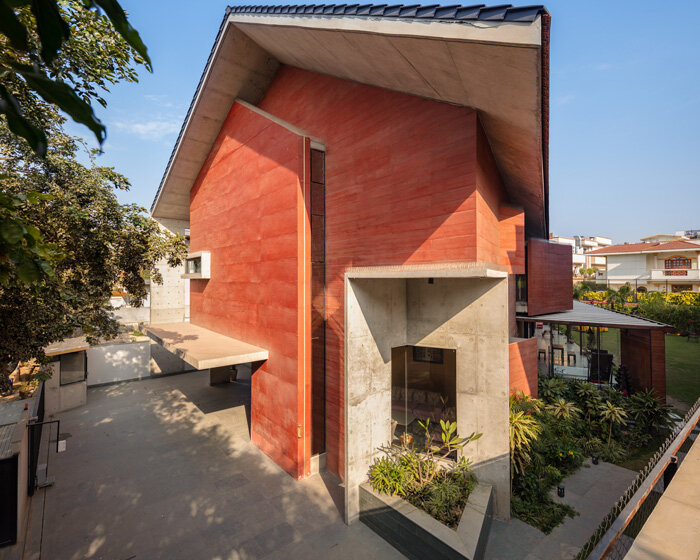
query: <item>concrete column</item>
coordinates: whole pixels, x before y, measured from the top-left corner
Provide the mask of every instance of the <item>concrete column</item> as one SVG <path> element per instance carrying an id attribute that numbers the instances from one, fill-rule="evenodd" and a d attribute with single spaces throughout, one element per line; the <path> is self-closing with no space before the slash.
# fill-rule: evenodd
<path id="1" fill-rule="evenodd" d="M 221 366 L 223 367 L 211 368 L 210 371 L 210 386 L 218 384 L 227 383 L 231 381 L 232 374 L 232 370 L 231 366 Z"/>

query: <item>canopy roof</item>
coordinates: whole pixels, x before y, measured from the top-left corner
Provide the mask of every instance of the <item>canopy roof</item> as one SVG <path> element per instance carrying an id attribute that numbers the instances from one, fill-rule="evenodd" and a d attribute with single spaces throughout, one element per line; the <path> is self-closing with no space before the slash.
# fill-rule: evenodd
<path id="1" fill-rule="evenodd" d="M 155 218 L 189 219 L 189 193 L 235 98 L 257 105 L 272 82 L 280 63 L 348 80 L 477 109 L 512 203 L 525 208 L 529 235 L 547 236 L 548 63 L 549 15 L 543 6 L 468 6 L 307 5 L 303 6 L 243 6 L 228 8 L 151 209 Z"/>
<path id="2" fill-rule="evenodd" d="M 572 309 L 565 311 L 534 316 L 518 317 L 521 321 L 577 325 L 595 326 L 612 328 L 635 329 L 672 329 L 672 327 L 663 323 L 619 312 L 606 309 L 593 305 L 574 300 Z"/>
<path id="3" fill-rule="evenodd" d="M 153 340 L 198 370 L 268 360 L 268 351 L 264 349 L 228 336 L 223 335 L 188 322 L 177 323 L 153 324 L 145 327 L 146 334 Z"/>

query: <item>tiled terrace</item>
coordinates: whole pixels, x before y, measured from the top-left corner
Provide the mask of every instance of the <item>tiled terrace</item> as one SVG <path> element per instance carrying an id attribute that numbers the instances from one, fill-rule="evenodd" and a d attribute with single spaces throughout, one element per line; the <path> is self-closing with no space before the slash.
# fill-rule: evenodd
<path id="1" fill-rule="evenodd" d="M 115 560 L 166 559 L 251 559 L 255 558 L 396 559 L 404 557 L 364 525 L 345 526 L 340 514 L 342 490 L 336 477 L 324 474 L 297 483 L 248 441 L 248 390 L 244 383 L 210 387 L 206 371 L 90 389 L 87 406 L 61 414 L 61 432 L 68 436 L 66 453 L 50 455 L 49 474 L 57 479 L 53 486 L 37 492 L 33 501 L 25 558 L 50 560 L 103 559 Z"/>

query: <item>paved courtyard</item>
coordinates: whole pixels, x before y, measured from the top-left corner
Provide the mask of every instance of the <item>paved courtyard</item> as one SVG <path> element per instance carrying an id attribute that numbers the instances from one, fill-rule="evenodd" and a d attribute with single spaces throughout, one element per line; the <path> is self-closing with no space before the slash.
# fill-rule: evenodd
<path id="1" fill-rule="evenodd" d="M 568 518 L 548 535 L 517 519 L 511 519 L 508 523 L 493 521 L 486 556 L 490 560 L 571 560 L 588 540 L 605 516 L 633 481 L 638 473 L 612 464 L 601 462 L 597 465 L 592 465 L 588 459 L 581 468 L 565 480 L 565 498 L 557 498 L 555 489 L 552 494 L 556 501 L 570 505 L 581 515 L 572 518 Z"/>
<path id="2" fill-rule="evenodd" d="M 60 415 L 62 433 L 68 436 L 66 453 L 50 453 L 49 474 L 57 480 L 53 486 L 37 492 L 33 503 L 25 558 L 51 560 L 103 559 L 108 560 L 195 559 L 209 560 L 273 558 L 278 559 L 396 559 L 405 558 L 363 524 L 345 525 L 340 514 L 342 494 L 338 479 L 325 473 L 297 483 L 248 441 L 248 392 L 243 384 L 208 387 L 208 373 L 193 373 L 90 389 L 87 406 Z"/>

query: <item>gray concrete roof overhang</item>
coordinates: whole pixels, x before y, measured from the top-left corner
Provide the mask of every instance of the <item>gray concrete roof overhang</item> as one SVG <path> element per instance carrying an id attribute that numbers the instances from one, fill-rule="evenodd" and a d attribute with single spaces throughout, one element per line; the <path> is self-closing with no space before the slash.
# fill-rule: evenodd
<path id="1" fill-rule="evenodd" d="M 284 64 L 357 82 L 477 109 L 512 202 L 526 210 L 528 231 L 533 235 L 545 235 L 547 229 L 546 124 L 548 106 L 544 49 L 542 16 L 534 14 L 528 21 L 482 20 L 465 21 L 387 17 L 328 16 L 321 14 L 295 14 L 257 13 L 228 11 L 225 17 L 151 209 L 155 218 L 189 219 L 189 193 L 234 100 L 238 98 L 255 105 L 262 99 L 280 64 Z"/>
<path id="2" fill-rule="evenodd" d="M 671 326 L 655 321 L 611 310 L 574 300 L 572 309 L 565 311 L 534 316 L 518 316 L 517 320 L 529 322 L 539 322 L 560 324 L 594 326 L 627 329 L 656 329 L 673 330 Z"/>
<path id="3" fill-rule="evenodd" d="M 153 324 L 145 327 L 146 334 L 154 341 L 198 370 L 234 365 L 267 360 L 269 355 L 267 350 L 187 322 L 177 323 Z"/>

